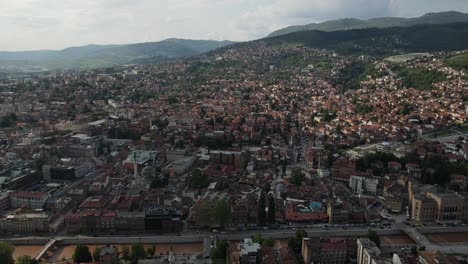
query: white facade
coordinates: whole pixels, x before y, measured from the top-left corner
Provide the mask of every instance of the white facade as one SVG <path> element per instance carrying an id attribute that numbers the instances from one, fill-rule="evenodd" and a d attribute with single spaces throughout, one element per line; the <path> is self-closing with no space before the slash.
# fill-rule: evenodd
<path id="1" fill-rule="evenodd" d="M 44 206 L 46 202 L 50 197 L 50 194 L 41 193 L 37 192 L 20 192 L 16 193 L 12 193 L 10 196 L 10 203 L 12 208 L 19 208 L 23 206 L 27 206 L 32 209 L 43 209 Z"/>
<path id="2" fill-rule="evenodd" d="M 351 176 L 350 178 L 350 182 L 349 186 L 351 189 L 353 193 L 359 194 L 363 194 L 364 190 L 364 182 L 365 178 L 364 177 L 356 176 Z"/>

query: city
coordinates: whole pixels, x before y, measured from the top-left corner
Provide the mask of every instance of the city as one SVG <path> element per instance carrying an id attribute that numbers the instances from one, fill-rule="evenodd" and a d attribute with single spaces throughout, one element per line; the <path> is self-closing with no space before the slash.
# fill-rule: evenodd
<path id="1" fill-rule="evenodd" d="M 176 58 L 154 64 L 132 63 L 98 68 L 66 69 L 0 79 L 0 262 L 8 264 L 59 263 L 151 264 L 168 263 L 467 263 L 468 256 L 468 48 L 432 50 L 420 54 L 404 48 L 388 55 L 388 47 L 373 47 L 359 54 L 271 38 L 232 44 L 193 56 Z"/>

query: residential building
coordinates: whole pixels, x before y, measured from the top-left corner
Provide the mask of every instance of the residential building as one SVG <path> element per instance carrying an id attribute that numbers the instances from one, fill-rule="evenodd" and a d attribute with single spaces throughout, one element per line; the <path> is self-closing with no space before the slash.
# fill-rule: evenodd
<path id="1" fill-rule="evenodd" d="M 248 239 L 244 239 L 242 243 L 240 243 L 240 248 L 241 252 L 240 261 L 241 264 L 255 264 L 259 263 L 260 251 L 261 247 L 259 243 L 254 243 L 249 237 Z"/>
<path id="2" fill-rule="evenodd" d="M 19 208 L 25 206 L 26 206 L 32 209 L 43 209 L 46 202 L 51 196 L 51 195 L 46 193 L 40 192 L 15 192 L 10 194 L 10 203 L 12 208 Z"/>
<path id="3" fill-rule="evenodd" d="M 357 264 L 377 264 L 384 263 L 381 259 L 381 251 L 375 244 L 375 243 L 370 240 L 366 238 L 359 238 L 357 241 L 358 250 L 357 253 Z"/>

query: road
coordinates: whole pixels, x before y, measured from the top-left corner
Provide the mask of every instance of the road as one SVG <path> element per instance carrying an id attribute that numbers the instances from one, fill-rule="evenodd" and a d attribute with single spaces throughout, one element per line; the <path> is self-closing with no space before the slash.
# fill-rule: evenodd
<path id="1" fill-rule="evenodd" d="M 215 233 L 207 232 L 188 232 L 181 235 L 157 235 L 121 236 L 85 236 L 81 235 L 75 236 L 58 236 L 50 238 L 57 240 L 57 243 L 65 245 L 76 244 L 107 244 L 138 243 L 147 244 L 170 243 L 204 243 L 204 250 L 206 251 L 214 240 L 218 239 L 241 240 L 252 236 L 255 234 L 260 234 L 265 238 L 271 237 L 275 239 L 284 239 L 289 238 L 295 235 L 296 230 L 292 229 L 280 229 L 239 231 Z M 441 245 L 430 242 L 424 235 L 428 233 L 453 232 L 468 232 L 468 227 L 422 227 L 419 229 L 398 224 L 385 229 L 375 228 L 375 231 L 380 235 L 402 234 L 403 232 L 411 236 L 417 242 L 419 246 L 424 246 L 429 250 L 439 250 L 443 252 L 449 253 L 468 252 L 468 243 L 445 244 Z M 366 235 L 368 231 L 368 227 L 348 227 L 344 229 L 341 227 L 329 227 L 328 229 L 324 228 L 305 228 L 309 237 L 349 236 L 357 236 Z M 3 241 L 16 245 L 24 245 L 45 244 L 44 241 L 50 239 L 46 237 L 42 237 L 30 236 L 32 237 L 2 238 Z"/>

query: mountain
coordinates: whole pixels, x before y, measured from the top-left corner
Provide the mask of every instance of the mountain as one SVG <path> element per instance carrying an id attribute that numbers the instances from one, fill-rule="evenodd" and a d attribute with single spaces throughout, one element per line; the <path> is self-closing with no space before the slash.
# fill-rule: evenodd
<path id="1" fill-rule="evenodd" d="M 272 32 L 268 37 L 278 36 L 300 31 L 315 30 L 328 31 L 326 32 L 357 29 L 374 28 L 405 27 L 407 27 L 422 24 L 437 24 L 462 23 L 468 23 L 468 14 L 452 11 L 448 12 L 430 13 L 417 18 L 403 18 L 391 17 L 375 18 L 367 20 L 353 19 L 351 18 L 329 21 L 321 23 L 315 23 L 297 26 L 291 26 Z"/>
<path id="2" fill-rule="evenodd" d="M 0 71 L 4 68 L 14 68 L 37 67 L 45 69 L 82 68 L 90 68 L 105 67 L 120 64 L 125 64 L 147 62 L 153 63 L 176 58 L 191 56 L 203 53 L 235 43 L 228 41 L 196 40 L 172 39 L 168 39 L 163 41 L 123 45 L 90 45 L 79 47 L 72 47 L 57 51 L 51 50 L 28 51 L 14 52 L 0 52 Z"/>
<path id="3" fill-rule="evenodd" d="M 468 49 L 468 23 L 453 23 L 455 24 L 433 25 L 417 25 L 408 27 L 376 28 L 372 28 L 327 32 L 315 30 L 307 31 L 302 31 L 259 40 L 264 42 L 269 45 L 289 44 L 304 45 L 320 48 L 335 50 L 344 54 L 359 54 L 388 55 L 409 52 L 427 52 L 438 51 L 461 50 Z"/>

